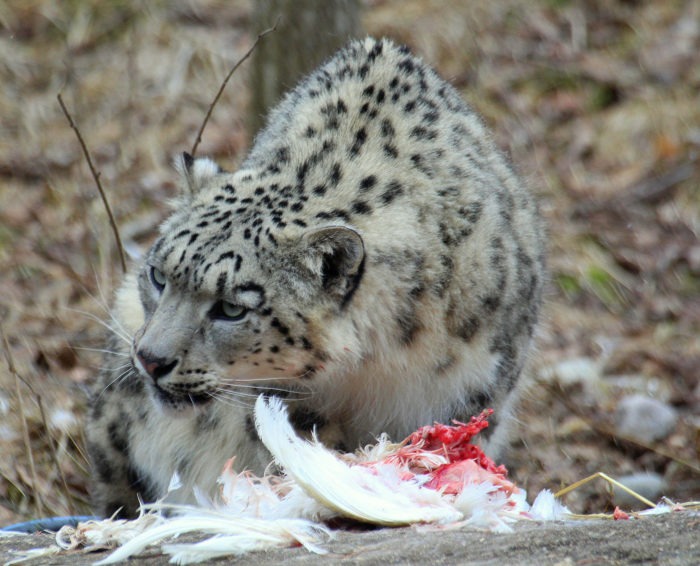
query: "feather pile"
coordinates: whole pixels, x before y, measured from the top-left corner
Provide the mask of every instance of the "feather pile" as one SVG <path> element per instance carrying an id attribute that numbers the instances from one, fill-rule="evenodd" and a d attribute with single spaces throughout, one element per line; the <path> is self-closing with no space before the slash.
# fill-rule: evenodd
<path id="1" fill-rule="evenodd" d="M 220 499 L 213 503 L 200 492 L 196 493 L 198 506 L 173 505 L 159 502 L 142 506 L 142 515 L 134 521 L 106 521 L 84 523 L 71 531 L 59 531 L 56 539 L 63 548 L 119 546 L 117 550 L 98 564 L 114 563 L 139 553 L 148 546 L 192 532 L 205 533 L 212 536 L 200 542 L 163 544 L 163 551 L 171 555 L 171 563 L 186 564 L 273 547 L 300 545 L 313 552 L 324 553 L 322 543 L 333 534 L 322 522 L 335 517 L 343 517 L 377 525 L 398 526 L 415 524 L 466 525 L 502 532 L 511 530 L 510 523 L 523 518 L 556 519 L 568 513 L 549 492 L 542 492 L 531 508 L 527 503 L 525 492 L 508 480 L 504 466 L 497 466 L 471 441 L 488 423 L 489 412 L 452 426 L 438 424 L 421 428 L 399 444 L 394 444 L 384 435 L 377 443 L 354 454 L 340 454 L 326 448 L 315 438 L 310 441 L 299 438 L 289 423 L 285 407 L 279 399 L 260 396 L 255 405 L 255 423 L 259 436 L 284 474 L 258 478 L 247 472 L 235 473 L 233 460 L 228 460 L 220 478 Z"/>

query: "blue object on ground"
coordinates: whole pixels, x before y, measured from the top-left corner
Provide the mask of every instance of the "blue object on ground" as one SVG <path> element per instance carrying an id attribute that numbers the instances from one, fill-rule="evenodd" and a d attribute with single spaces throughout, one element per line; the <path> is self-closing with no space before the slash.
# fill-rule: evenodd
<path id="1" fill-rule="evenodd" d="M 100 520 L 100 518 L 95 516 L 64 516 L 62 517 L 52 517 L 33 520 L 15 524 L 0 528 L 1 532 L 10 532 L 33 533 L 43 531 L 48 531 L 55 532 L 64 526 L 77 526 L 78 522 L 83 522 L 91 520 Z"/>

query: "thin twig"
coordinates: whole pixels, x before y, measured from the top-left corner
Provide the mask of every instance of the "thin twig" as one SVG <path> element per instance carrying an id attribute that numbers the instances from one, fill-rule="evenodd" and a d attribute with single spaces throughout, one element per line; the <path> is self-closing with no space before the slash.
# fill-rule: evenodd
<path id="1" fill-rule="evenodd" d="M 624 441 L 660 455 L 681 465 L 688 468 L 697 474 L 700 474 L 700 468 L 696 463 L 685 460 L 659 446 L 653 445 L 627 435 L 623 435 L 601 422 L 597 422 L 587 416 L 573 403 L 564 395 L 561 386 L 555 386 L 552 391 L 560 402 L 592 429 L 608 436 L 613 439 Z"/>
<path id="2" fill-rule="evenodd" d="M 571 513 L 566 515 L 566 519 L 583 520 L 598 520 L 602 519 L 607 520 L 615 520 L 615 515 L 612 513 L 601 513 L 581 514 Z M 662 499 L 664 503 L 674 511 L 681 511 L 683 510 L 696 511 L 700 509 L 700 502 L 696 501 L 677 503 L 664 497 Z M 629 511 L 628 514 L 635 519 L 642 519 L 648 516 L 644 511 Z"/>
<path id="3" fill-rule="evenodd" d="M 2 325 L 0 323 L 0 331 L 5 349 L 7 362 L 9 371 L 14 375 L 18 383 L 20 380 L 28 388 L 35 398 L 40 412 L 41 420 L 47 436 L 52 456 L 53 463 L 57 471 L 65 492 L 67 500 L 67 505 L 69 513 L 73 513 L 73 506 L 72 499 L 65 474 L 59 463 L 55 442 L 48 424 L 45 411 L 42 397 L 34 388 L 31 383 L 21 376 L 16 369 L 7 338 L 4 332 Z M 26 431 L 25 443 L 29 442 L 28 429 L 24 415 L 23 399 L 18 387 L 18 394 L 20 407 L 20 411 L 23 417 L 23 424 Z M 29 451 L 30 466 L 34 474 L 33 457 L 33 453 Z"/>
<path id="4" fill-rule="evenodd" d="M 20 381 L 27 383 L 16 370 L 9 343 L 2 324 L 0 322 L 0 333 L 4 347 L 6 361 L 10 374 L 14 375 L 19 412 L 21 416 L 23 439 L 32 478 L 37 515 L 42 516 L 44 506 L 39 485 L 34 459 L 29 436 L 29 432 L 24 405 L 23 397 L 21 392 Z"/>
<path id="5" fill-rule="evenodd" d="M 68 121 L 70 126 L 75 132 L 82 149 L 90 170 L 95 181 L 104 206 L 107 212 L 110 224 L 115 238 L 123 272 L 126 273 L 127 269 L 122 243 L 117 226 L 103 188 L 100 181 L 100 173 L 95 170 L 89 152 L 82 136 L 79 130 L 68 111 L 63 101 L 60 92 L 57 96 L 57 98 L 62 110 Z"/>
<path id="6" fill-rule="evenodd" d="M 42 397 L 27 383 L 28 386 L 35 396 L 37 400 L 43 425 L 46 431 L 47 437 L 51 452 L 53 463 L 56 468 L 63 487 L 66 498 L 67 508 L 69 514 L 73 514 L 74 510 L 72 498 L 70 490 L 63 469 L 60 464 L 58 457 L 54 439 L 49 428 L 43 403 Z"/>
<path id="7" fill-rule="evenodd" d="M 604 479 L 604 480 L 629 494 L 651 508 L 656 508 L 655 504 L 638 493 L 613 478 L 602 472 L 597 472 L 566 487 L 554 494 L 555 498 L 559 498 L 563 496 L 584 484 L 598 478 Z"/>
<path id="8" fill-rule="evenodd" d="M 614 197 L 601 199 L 588 199 L 575 206 L 573 210 L 574 217 L 583 218 L 597 212 L 613 210 L 626 210 L 630 205 L 639 204 L 655 205 L 670 196 L 679 184 L 691 178 L 696 168 L 696 157 L 676 164 L 669 169 L 657 175 L 650 176 L 631 186 L 624 189 Z"/>
<path id="9" fill-rule="evenodd" d="M 274 25 L 260 33 L 258 35 L 254 43 L 239 61 L 231 69 L 221 84 L 219 89 L 215 97 L 210 105 L 199 130 L 197 136 L 190 153 L 194 157 L 199 144 L 200 144 L 202 135 L 205 128 L 215 107 L 219 100 L 227 83 L 234 73 L 240 66 L 252 53 L 261 39 L 270 33 L 276 30 L 280 20 L 279 16 Z"/>

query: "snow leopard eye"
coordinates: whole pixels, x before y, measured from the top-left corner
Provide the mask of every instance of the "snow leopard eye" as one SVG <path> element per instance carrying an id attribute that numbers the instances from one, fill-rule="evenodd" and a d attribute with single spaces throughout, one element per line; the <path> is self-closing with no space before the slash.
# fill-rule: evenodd
<path id="1" fill-rule="evenodd" d="M 165 287 L 167 281 L 165 276 L 162 271 L 152 266 L 151 265 L 149 276 L 151 282 L 158 292 L 162 292 Z"/>
<path id="2" fill-rule="evenodd" d="M 240 305 L 221 300 L 215 303 L 210 312 L 210 316 L 214 319 L 233 321 L 240 321 L 244 319 L 248 312 L 248 309 Z"/>

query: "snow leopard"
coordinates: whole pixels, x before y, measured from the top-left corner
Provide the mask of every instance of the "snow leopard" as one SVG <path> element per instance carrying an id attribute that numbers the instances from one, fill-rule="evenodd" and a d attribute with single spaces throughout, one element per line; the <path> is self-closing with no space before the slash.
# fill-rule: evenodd
<path id="1" fill-rule="evenodd" d="M 483 446 L 495 458 L 505 447 L 524 368 L 531 355 L 546 278 L 545 231 L 536 200 L 497 145 L 482 119 L 450 84 L 406 48 L 385 39 L 354 40 L 299 83 L 274 109 L 237 172 L 227 172 L 212 160 L 183 154 L 177 163 L 182 193 L 152 247 L 119 288 L 111 314 L 115 335 L 109 340 L 105 366 L 92 391 L 86 432 L 94 479 L 93 500 L 99 514 L 132 516 L 140 503 L 163 497 L 175 472 L 183 486 L 168 497 L 177 502 L 192 502 L 194 487 L 211 492 L 226 460 L 233 455 L 235 468 L 262 474 L 272 459 L 256 434 L 252 409 L 258 394 L 283 398 L 295 429 L 302 435 L 314 434 L 329 447 L 350 452 L 386 433 L 397 442 L 422 425 L 466 420 L 488 408 L 495 410 Z"/>

